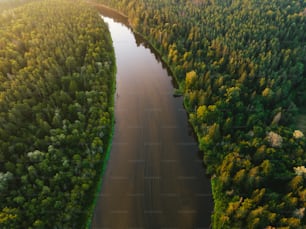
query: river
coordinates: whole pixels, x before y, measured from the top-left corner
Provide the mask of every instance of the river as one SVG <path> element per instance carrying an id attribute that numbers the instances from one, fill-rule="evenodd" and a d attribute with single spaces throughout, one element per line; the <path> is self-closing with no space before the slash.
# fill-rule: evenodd
<path id="1" fill-rule="evenodd" d="M 92 222 L 92 229 L 105 228 L 150 228 L 154 229 L 163 228 L 209 228 L 211 222 L 210 217 L 213 207 L 210 180 L 206 175 L 196 142 L 187 121 L 187 116 L 183 106 L 182 98 L 176 98 L 172 95 L 174 91 L 172 80 L 167 70 L 157 57 L 139 37 L 135 36 L 131 30 L 121 22 L 105 16 L 101 17 L 108 23 L 112 38 L 115 51 L 117 67 L 117 83 L 115 107 L 115 132 L 109 160 L 103 179 L 101 191 Z"/>

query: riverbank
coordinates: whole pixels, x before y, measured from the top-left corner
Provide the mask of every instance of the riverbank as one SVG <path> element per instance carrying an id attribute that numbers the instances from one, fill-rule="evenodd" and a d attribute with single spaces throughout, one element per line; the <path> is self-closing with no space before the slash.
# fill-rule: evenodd
<path id="1" fill-rule="evenodd" d="M 96 186 L 94 189 L 94 196 L 93 201 L 90 207 L 89 208 L 89 214 L 88 218 L 86 222 L 86 228 L 91 228 L 91 225 L 94 212 L 99 196 L 100 191 L 101 193 L 101 188 L 102 186 L 104 173 L 106 169 L 108 161 L 112 147 L 112 145 L 115 129 L 115 115 L 114 111 L 115 103 L 116 83 L 116 76 L 117 70 L 116 65 L 115 63 L 115 68 L 112 75 L 113 81 L 112 80 L 111 93 L 111 98 L 109 106 L 109 112 L 111 116 L 111 130 L 108 137 L 106 144 L 105 154 L 103 155 L 100 172 L 98 174 L 96 182 Z M 115 60 L 115 55 L 113 59 Z"/>
<path id="2" fill-rule="evenodd" d="M 107 166 L 108 161 L 110 154 L 111 151 L 115 128 L 115 115 L 114 111 L 115 103 L 116 81 L 116 76 L 117 70 L 116 65 L 115 63 L 115 67 L 111 77 L 113 78 L 111 89 L 111 99 L 109 105 L 109 112 L 111 116 L 111 130 L 110 132 L 106 143 L 105 152 L 101 161 L 102 162 L 100 168 L 100 170 L 97 176 L 96 183 L 96 185 L 94 189 L 93 201 L 91 205 L 88 210 L 88 217 L 86 221 L 86 228 L 91 228 L 91 227 L 93 216 L 97 203 L 101 189 L 102 186 L 104 173 Z M 106 10 L 112 11 L 112 9 L 106 6 L 102 6 L 99 4 L 95 4 L 94 2 L 88 1 L 88 3 L 98 9 L 102 8 Z M 113 58 L 116 64 L 116 60 L 114 52 L 113 51 Z M 127 18 L 126 16 L 121 14 L 122 17 Z M 113 46 L 112 49 L 114 50 Z"/>

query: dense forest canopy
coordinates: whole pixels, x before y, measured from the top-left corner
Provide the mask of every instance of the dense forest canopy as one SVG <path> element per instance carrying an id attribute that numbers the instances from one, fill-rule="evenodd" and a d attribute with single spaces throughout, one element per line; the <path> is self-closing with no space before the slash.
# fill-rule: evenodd
<path id="1" fill-rule="evenodd" d="M 107 147 L 112 126 L 115 65 L 112 43 L 107 27 L 96 12 L 80 1 L 60 0 L 43 0 L 25 4 L 21 6 L 0 12 L 0 174 L 0 228 L 84 228 L 87 219 L 92 213 L 91 207 L 95 193 L 103 158 Z"/>
<path id="2" fill-rule="evenodd" d="M 297 128 L 296 115 L 300 113 L 305 119 L 306 86 L 306 0 L 157 0 L 153 1 L 145 0 L 100 0 L 99 2 L 115 8 L 127 15 L 134 30 L 142 34 L 161 54 L 172 70 L 184 95 L 184 102 L 192 124 L 197 134 L 207 171 L 212 177 L 215 208 L 213 215 L 213 228 L 303 228 L 306 224 L 306 168 L 306 140 L 303 132 Z"/>

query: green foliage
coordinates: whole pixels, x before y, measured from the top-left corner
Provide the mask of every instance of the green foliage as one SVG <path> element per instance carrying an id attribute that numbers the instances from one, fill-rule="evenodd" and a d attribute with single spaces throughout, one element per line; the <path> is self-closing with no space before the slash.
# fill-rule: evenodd
<path id="1" fill-rule="evenodd" d="M 91 206 L 99 177 L 112 128 L 113 100 L 113 90 L 115 70 L 115 61 L 111 39 L 107 27 L 96 12 L 80 1 L 60 0 L 44 0 L 26 4 L 0 13 L 1 26 L 0 31 L 0 190 L 1 194 L 0 211 L 0 228 L 84 228 L 87 218 L 91 216 Z"/>
<path id="2" fill-rule="evenodd" d="M 184 104 L 189 113 L 190 120 L 197 134 L 208 172 L 215 177 L 213 183 L 215 206 L 213 218 L 213 228 L 300 228 L 305 224 L 306 214 L 300 217 L 293 213 L 305 207 L 305 178 L 295 177 L 294 168 L 306 164 L 306 137 L 297 138 L 293 136 L 295 129 L 291 127 L 294 116 L 298 110 L 297 105 L 305 105 L 306 65 L 305 47 L 306 33 L 306 1 L 272 0 L 255 0 L 251 1 L 239 0 L 224 1 L 218 0 L 158 0 L 154 1 L 138 0 L 126 1 L 99 0 L 105 4 L 114 7 L 128 16 L 133 28 L 143 35 L 161 53 L 173 72 L 180 85 L 184 85 Z"/>

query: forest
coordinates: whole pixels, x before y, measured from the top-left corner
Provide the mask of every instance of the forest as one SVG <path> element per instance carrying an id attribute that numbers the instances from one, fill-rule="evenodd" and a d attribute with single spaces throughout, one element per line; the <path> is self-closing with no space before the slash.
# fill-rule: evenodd
<path id="1" fill-rule="evenodd" d="M 101 175 L 102 164 L 109 146 L 113 127 L 113 113 L 115 82 L 115 60 L 111 38 L 108 29 L 97 12 L 81 1 L 63 0 L 45 0 L 39 1 L 1 1 L 0 23 L 0 191 L 1 195 L 0 208 L 0 228 L 6 229 L 19 228 L 85 228 L 93 211 L 93 204 Z"/>
<path id="2" fill-rule="evenodd" d="M 306 128 L 296 117 L 301 115 L 305 120 L 306 88 L 306 0 L 154 0 L 100 0 L 99 2 L 114 8 L 128 16 L 131 27 L 147 39 L 162 56 L 171 69 L 179 85 L 179 89 L 184 96 L 184 105 L 189 114 L 189 119 L 197 135 L 200 149 L 203 153 L 203 161 L 211 178 L 214 202 L 214 211 L 212 215 L 212 225 L 213 229 L 248 228 L 265 228 L 302 229 L 306 224 L 306 140 L 303 132 Z"/>

